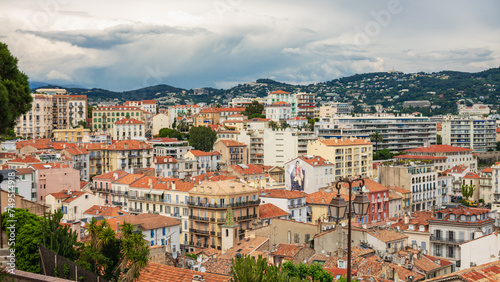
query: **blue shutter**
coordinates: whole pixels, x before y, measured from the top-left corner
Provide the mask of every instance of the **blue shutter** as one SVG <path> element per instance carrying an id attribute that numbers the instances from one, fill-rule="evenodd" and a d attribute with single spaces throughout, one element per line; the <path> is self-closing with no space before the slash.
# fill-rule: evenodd
<path id="1" fill-rule="evenodd" d="M 163 228 L 163 236 L 167 235 L 166 234 L 166 230 L 164 226 Z"/>
<path id="2" fill-rule="evenodd" d="M 154 237 L 154 230 L 151 230 L 151 237 Z"/>

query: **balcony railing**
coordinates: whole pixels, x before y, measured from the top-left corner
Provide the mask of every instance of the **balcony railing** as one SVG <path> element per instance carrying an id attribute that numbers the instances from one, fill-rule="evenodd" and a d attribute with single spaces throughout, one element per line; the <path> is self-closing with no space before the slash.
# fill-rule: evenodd
<path id="1" fill-rule="evenodd" d="M 189 232 L 190 232 L 198 234 L 209 235 L 209 231 L 205 230 L 202 230 L 191 228 L 190 227 Z"/>
<path id="2" fill-rule="evenodd" d="M 197 207 L 214 208 L 218 208 L 216 209 L 222 208 L 226 209 L 229 207 L 242 207 L 254 205 L 259 205 L 260 201 L 260 198 L 259 200 L 244 202 L 229 204 L 221 204 L 223 205 L 217 204 L 203 203 L 191 201 L 188 201 L 187 204 L 189 206 Z"/>
<path id="3" fill-rule="evenodd" d="M 254 218 L 258 217 L 257 216 L 256 214 L 251 214 L 253 215 L 240 216 L 237 218 L 239 222 L 241 220 L 246 220 Z"/>
<path id="4" fill-rule="evenodd" d="M 431 241 L 445 243 L 456 244 L 460 244 L 465 242 L 465 240 L 463 239 L 452 238 L 446 237 L 438 237 L 434 235 L 431 235 L 430 240 Z"/>
<path id="5" fill-rule="evenodd" d="M 190 219 L 196 220 L 199 221 L 209 221 L 209 218 L 208 217 L 204 217 L 194 216 L 190 215 L 189 218 Z"/>
<path id="6" fill-rule="evenodd" d="M 292 205 L 288 205 L 288 208 L 291 209 L 305 207 L 306 205 L 305 201 L 304 203 L 296 204 Z"/>

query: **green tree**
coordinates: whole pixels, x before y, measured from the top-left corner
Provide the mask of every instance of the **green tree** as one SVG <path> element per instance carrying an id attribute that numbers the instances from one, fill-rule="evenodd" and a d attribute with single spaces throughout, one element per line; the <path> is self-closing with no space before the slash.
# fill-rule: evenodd
<path id="1" fill-rule="evenodd" d="M 270 128 L 275 129 L 277 129 L 279 127 L 277 123 L 275 121 L 271 120 L 268 124 Z"/>
<path id="2" fill-rule="evenodd" d="M 89 106 L 91 107 L 87 107 L 87 118 L 92 118 L 92 112 L 94 108 L 95 107 Z"/>
<path id="3" fill-rule="evenodd" d="M 209 152 L 213 150 L 213 146 L 217 138 L 217 133 L 208 127 L 202 126 L 193 126 L 189 131 L 189 142 L 190 146 L 192 146 L 197 150 L 206 151 L 204 152 Z"/>
<path id="4" fill-rule="evenodd" d="M 475 189 L 475 185 L 469 185 L 463 184 L 461 187 L 461 192 L 466 201 L 467 200 L 474 195 Z"/>
<path id="5" fill-rule="evenodd" d="M 307 265 L 303 263 L 297 265 L 289 261 L 285 261 L 282 266 L 282 270 L 287 273 L 289 277 L 307 281 L 313 281 L 328 282 L 333 281 L 333 278 L 328 271 L 324 270 L 320 264 L 314 263 L 310 265 Z"/>
<path id="6" fill-rule="evenodd" d="M 245 108 L 244 115 L 249 116 L 250 116 L 253 114 L 263 114 L 264 109 L 264 105 L 260 104 L 258 101 L 254 100 L 252 103 Z"/>
<path id="7" fill-rule="evenodd" d="M 62 256 L 73 261 L 78 258 L 78 253 L 75 248 L 78 244 L 78 234 L 67 226 L 61 226 L 61 221 L 63 214 L 61 210 L 57 210 L 54 214 L 48 214 L 43 218 L 42 223 L 42 243 L 43 245 L 57 254 Z"/>
<path id="8" fill-rule="evenodd" d="M 7 230 L 7 238 L 10 238 L 10 232 L 12 231 L 16 233 L 15 240 L 15 245 L 11 245 L 12 240 L 8 242 L 10 248 L 15 248 L 16 252 L 15 254 L 16 258 L 16 268 L 20 270 L 36 273 L 41 273 L 40 262 L 39 264 L 40 258 L 38 250 L 39 245 L 42 240 L 42 218 L 32 213 L 25 209 L 17 209 L 13 209 L 12 218 L 10 213 L 5 211 L 2 215 L 2 226 L 3 230 Z M 13 224 L 14 229 L 11 228 L 5 229 Z M 15 220 L 15 222 L 8 222 L 8 220 Z"/>
<path id="9" fill-rule="evenodd" d="M 266 258 L 262 258 L 262 254 L 258 256 L 257 261 L 255 258 L 248 255 L 243 255 L 242 257 L 236 258 L 232 260 L 231 272 L 232 276 L 231 281 L 236 282 L 252 282 L 256 281 L 267 282 L 272 282 L 289 281 L 289 280 L 285 272 L 282 272 L 279 267 L 268 263 Z"/>
<path id="10" fill-rule="evenodd" d="M 375 142 L 375 152 L 378 151 L 378 143 L 384 141 L 383 138 L 382 134 L 381 134 L 377 131 L 374 132 L 374 133 L 369 136 L 371 142 Z"/>
<path id="11" fill-rule="evenodd" d="M 319 121 L 319 118 L 308 118 L 308 120 L 309 130 L 314 131 L 314 127 L 315 123 Z"/>
<path id="12" fill-rule="evenodd" d="M 249 114 L 248 119 L 261 118 L 265 118 L 266 116 L 262 114 L 256 113 L 254 113 L 250 115 Z"/>
<path id="13" fill-rule="evenodd" d="M 160 128 L 159 135 L 157 136 L 161 137 L 176 138 L 174 139 L 182 140 L 185 138 L 184 134 L 174 129 L 168 128 L 162 128 L 161 130 Z"/>
<path id="14" fill-rule="evenodd" d="M 373 156 L 373 160 L 385 160 L 390 159 L 394 156 L 393 155 L 389 149 L 385 148 L 381 150 L 374 153 Z"/>
<path id="15" fill-rule="evenodd" d="M 437 135 L 437 143 L 436 141 L 437 145 L 442 145 L 442 136 L 438 134 Z"/>
<path id="16" fill-rule="evenodd" d="M 500 151 L 500 141 L 497 142 L 496 150 L 499 151 Z"/>
<path id="17" fill-rule="evenodd" d="M 0 42 L 0 111 L 1 115 L 0 122 L 0 135 L 7 133 L 14 127 L 17 117 L 27 112 L 31 107 L 32 98 L 30 94 L 30 90 L 28 78 L 25 74 L 18 70 L 17 66 L 18 60 L 11 55 L 6 44 Z"/>

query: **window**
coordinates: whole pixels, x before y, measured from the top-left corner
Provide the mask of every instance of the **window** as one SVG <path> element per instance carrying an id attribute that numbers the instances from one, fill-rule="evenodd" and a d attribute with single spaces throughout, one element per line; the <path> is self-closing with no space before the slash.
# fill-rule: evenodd
<path id="1" fill-rule="evenodd" d="M 294 243 L 298 244 L 300 241 L 300 235 L 298 234 L 294 234 Z"/>

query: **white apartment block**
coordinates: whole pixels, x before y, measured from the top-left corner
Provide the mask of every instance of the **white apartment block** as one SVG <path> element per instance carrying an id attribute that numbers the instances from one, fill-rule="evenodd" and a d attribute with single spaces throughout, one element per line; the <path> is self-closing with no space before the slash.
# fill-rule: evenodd
<path id="1" fill-rule="evenodd" d="M 442 172 L 453 167 L 463 165 L 468 166 L 473 172 L 477 171 L 477 159 L 473 152 L 473 150 L 465 148 L 446 145 L 431 145 L 431 146 L 405 150 L 405 155 L 396 156 L 395 158 L 399 159 L 412 160 L 412 159 L 425 160 L 432 162 L 438 171 Z"/>
<path id="2" fill-rule="evenodd" d="M 291 114 L 292 116 L 296 116 L 298 112 L 298 105 L 297 96 L 294 94 L 285 91 L 279 90 L 278 90 L 268 94 L 266 104 L 270 105 L 276 102 L 284 102 L 291 105 Z"/>
<path id="3" fill-rule="evenodd" d="M 293 159 L 285 164 L 285 184 L 287 190 L 294 190 L 303 191 L 309 194 L 317 192 L 321 188 L 329 186 L 331 183 L 335 181 L 335 164 L 319 156 L 304 156 Z"/>
<path id="4" fill-rule="evenodd" d="M 321 118 L 329 117 L 346 115 L 350 115 L 353 107 L 352 105 L 346 103 L 336 102 L 330 102 L 320 105 L 319 110 L 319 114 Z"/>
<path id="5" fill-rule="evenodd" d="M 280 102 L 276 102 L 272 104 L 266 105 L 265 110 L 266 118 L 270 119 L 278 123 L 283 122 L 291 118 L 291 105 L 285 102 L 281 101 Z"/>
<path id="6" fill-rule="evenodd" d="M 145 132 L 146 128 L 145 123 L 136 119 L 130 118 L 125 118 L 115 122 L 113 128 L 113 140 L 135 140 L 144 141 L 146 140 L 145 136 Z"/>
<path id="7" fill-rule="evenodd" d="M 150 113 L 154 116 L 157 112 L 157 104 L 155 100 L 143 100 L 141 101 L 127 101 L 126 100 L 125 105 L 130 106 L 135 106 L 141 108 L 141 109 Z"/>
<path id="8" fill-rule="evenodd" d="M 293 191 L 277 189 L 266 189 L 268 190 L 263 190 L 259 197 L 262 204 L 271 203 L 283 210 L 289 213 L 289 218 L 296 221 L 301 222 L 307 222 L 307 211 L 306 200 L 307 194 L 301 191 Z"/>
<path id="9" fill-rule="evenodd" d="M 482 117 L 458 116 L 446 115 L 442 121 L 442 143 L 444 144 L 471 149 L 475 151 L 487 151 L 490 149 L 494 150 L 496 147 L 496 127 L 495 120 Z"/>
<path id="10" fill-rule="evenodd" d="M 369 138 L 373 133 L 377 132 L 382 135 L 383 141 L 377 144 L 373 143 L 374 149 L 381 150 L 386 148 L 393 152 L 397 152 L 420 147 L 435 145 L 437 136 L 436 122 L 427 117 L 408 115 L 376 114 L 362 114 L 364 115 L 321 118 L 320 121 L 315 123 L 315 132 L 318 137 L 329 138 L 348 138 L 352 137 L 359 138 Z"/>
<path id="11" fill-rule="evenodd" d="M 169 108 L 169 113 L 170 123 L 172 124 L 177 118 L 178 117 L 186 117 L 199 113 L 201 109 L 198 105 L 176 105 Z"/>
<path id="12" fill-rule="evenodd" d="M 297 132 L 290 129 L 289 127 L 285 129 L 279 129 L 275 130 L 269 129 L 264 130 L 263 147 L 263 151 L 264 165 L 275 166 L 279 166 L 283 167 L 287 162 L 297 157 L 298 155 L 298 136 Z M 252 148 L 251 151 L 252 154 Z"/>

